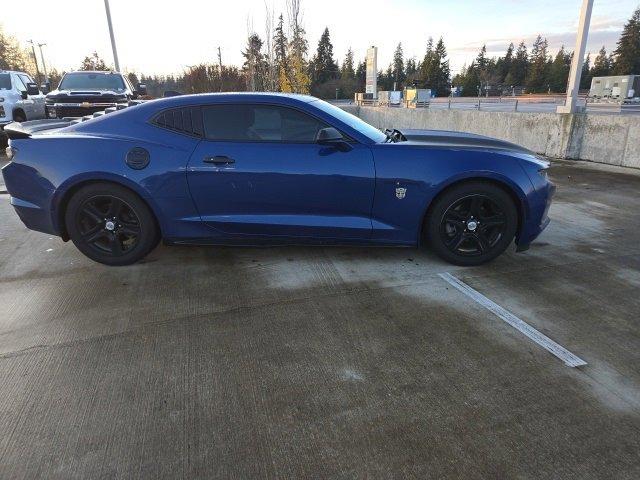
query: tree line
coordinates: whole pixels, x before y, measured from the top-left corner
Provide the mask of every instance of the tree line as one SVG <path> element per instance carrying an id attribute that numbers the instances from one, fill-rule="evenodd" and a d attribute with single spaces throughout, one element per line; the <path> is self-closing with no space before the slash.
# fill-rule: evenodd
<path id="1" fill-rule="evenodd" d="M 307 93 L 323 98 L 352 98 L 355 92 L 364 91 L 366 71 L 365 59 L 357 61 L 350 47 L 345 54 L 341 63 L 336 60 L 329 29 L 325 28 L 312 55 L 309 54 L 309 47 L 302 21 L 302 0 L 286 0 L 286 14 L 280 13 L 276 20 L 267 6 L 265 32 L 262 36 L 253 30 L 249 32 L 242 54 L 243 66 L 220 65 L 216 62 L 205 62 L 189 67 L 177 75 L 163 75 L 128 74 L 133 83 L 145 83 L 150 96 L 160 96 L 167 90 L 189 93 L 224 91 L 269 91 Z M 378 71 L 378 90 L 400 90 L 405 87 L 430 88 L 438 96 L 449 95 L 453 86 L 464 96 L 474 96 L 490 92 L 508 94 L 516 89 L 530 93 L 565 93 L 573 53 L 562 46 L 555 56 L 550 56 L 547 38 L 538 36 L 529 49 L 523 40 L 518 45 L 510 44 L 502 57 L 488 57 L 486 46 L 481 47 L 475 59 L 452 78 L 445 44 L 442 37 L 435 41 L 429 37 L 423 58 L 405 58 L 402 43 L 398 44 L 388 68 Z M 585 59 L 580 89 L 588 89 L 593 76 L 640 74 L 640 8 L 638 8 L 626 24 L 614 51 L 607 52 L 604 45 L 592 61 L 590 53 Z M 0 31 L 0 69 L 13 69 L 26 71 L 34 75 L 35 65 L 30 50 L 21 48 L 16 40 Z M 83 60 L 80 66 L 81 70 L 105 70 L 110 69 L 95 52 Z M 54 68 L 48 72 L 54 88 L 61 75 Z"/>

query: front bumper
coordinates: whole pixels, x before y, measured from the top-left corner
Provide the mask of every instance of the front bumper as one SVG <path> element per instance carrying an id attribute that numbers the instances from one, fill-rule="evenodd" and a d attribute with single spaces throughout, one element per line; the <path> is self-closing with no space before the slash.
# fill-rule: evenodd
<path id="1" fill-rule="evenodd" d="M 127 102 L 120 103 L 116 102 L 93 103 L 89 102 L 84 102 L 80 103 L 55 103 L 46 105 L 47 117 L 49 118 L 82 117 L 87 115 L 91 115 L 96 112 L 105 110 L 107 108 L 122 105 L 126 106 Z"/>

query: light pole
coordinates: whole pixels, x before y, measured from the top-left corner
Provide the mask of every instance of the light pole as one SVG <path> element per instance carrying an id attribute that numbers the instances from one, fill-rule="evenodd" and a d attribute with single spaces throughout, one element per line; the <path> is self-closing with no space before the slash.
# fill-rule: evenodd
<path id="1" fill-rule="evenodd" d="M 33 57 L 36 69 L 37 79 L 39 85 L 41 82 L 40 74 L 36 55 L 35 50 L 35 48 L 33 40 L 28 40 L 27 42 L 31 44 Z"/>
<path id="2" fill-rule="evenodd" d="M 112 23 L 109 4 L 109 0 L 104 0 L 106 14 L 108 25 L 113 54 L 115 67 L 116 71 L 120 72 L 120 69 L 115 39 Z"/>
<path id="3" fill-rule="evenodd" d="M 46 65 L 44 59 L 42 48 L 42 47 L 48 45 L 45 43 L 38 43 L 38 45 L 40 52 L 41 60 L 43 68 L 44 74 L 44 81 L 45 85 L 48 82 L 48 78 L 46 69 Z"/>
<path id="4" fill-rule="evenodd" d="M 565 105 L 557 106 L 557 113 L 573 113 L 578 112 L 577 103 L 583 64 L 590 21 L 593 4 L 593 0 L 583 0 L 579 21 L 575 48 L 570 71 L 567 92 L 567 96 Z"/>

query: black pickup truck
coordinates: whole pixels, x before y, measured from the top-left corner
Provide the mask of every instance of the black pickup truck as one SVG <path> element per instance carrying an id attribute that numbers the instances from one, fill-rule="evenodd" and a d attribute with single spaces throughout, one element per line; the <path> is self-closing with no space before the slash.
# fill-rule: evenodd
<path id="1" fill-rule="evenodd" d="M 127 105 L 130 101 L 147 94 L 145 85 L 138 85 L 134 89 L 125 75 L 116 72 L 94 71 L 78 71 L 66 73 L 63 77 L 57 89 L 47 94 L 45 102 L 47 118 L 81 117 L 105 110 L 106 108 Z"/>

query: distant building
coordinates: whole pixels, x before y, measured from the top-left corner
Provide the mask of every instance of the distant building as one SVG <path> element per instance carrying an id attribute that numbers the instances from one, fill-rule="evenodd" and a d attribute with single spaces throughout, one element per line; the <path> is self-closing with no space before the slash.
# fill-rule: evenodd
<path id="1" fill-rule="evenodd" d="M 613 100 L 622 102 L 631 100 L 640 101 L 640 75 L 626 75 L 622 76 L 593 77 L 588 97 L 596 100 Z"/>

